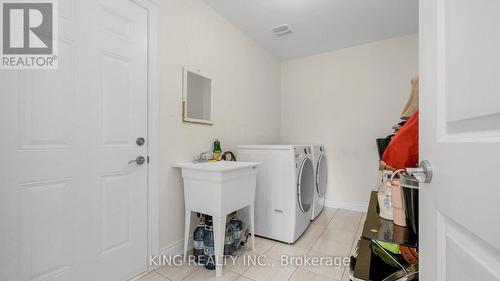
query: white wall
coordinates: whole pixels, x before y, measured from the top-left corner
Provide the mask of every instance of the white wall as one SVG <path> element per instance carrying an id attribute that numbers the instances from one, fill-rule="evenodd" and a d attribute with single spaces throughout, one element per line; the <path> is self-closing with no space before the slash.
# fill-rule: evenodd
<path id="1" fill-rule="evenodd" d="M 377 186 L 380 177 L 377 171 L 378 161 L 375 139 L 391 134 L 391 128 L 398 120 L 402 109 L 410 92 L 410 78 L 418 73 L 418 35 L 405 36 L 284 62 L 282 66 L 282 141 L 296 143 L 321 143 L 326 145 L 329 162 L 329 181 L 326 198 L 331 205 L 361 207 L 368 202 L 370 190 Z"/>
<path id="2" fill-rule="evenodd" d="M 271 55 L 262 49 L 244 35 L 200 0 L 160 0 L 159 4 L 160 22 L 160 48 L 161 157 L 160 216 L 160 249 L 169 247 L 184 238 L 184 200 L 180 171 L 170 167 L 173 163 L 191 161 L 195 155 L 210 149 L 214 138 L 220 138 L 224 150 L 234 150 L 235 145 L 243 143 L 274 143 L 280 141 L 280 63 Z M 182 66 L 198 69 L 213 79 L 214 111 L 213 126 L 190 124 L 181 122 L 182 74 Z"/>

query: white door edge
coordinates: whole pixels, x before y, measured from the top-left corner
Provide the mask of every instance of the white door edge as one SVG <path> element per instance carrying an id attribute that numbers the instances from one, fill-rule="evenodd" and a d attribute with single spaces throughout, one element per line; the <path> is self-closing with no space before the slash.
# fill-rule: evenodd
<path id="1" fill-rule="evenodd" d="M 474 1 L 424 0 L 419 2 L 420 16 L 419 25 L 420 117 L 420 160 L 429 160 L 434 170 L 433 181 L 419 186 L 419 246 L 420 260 L 420 280 L 500 280 L 500 248 L 496 240 L 500 235 L 500 227 L 495 223 L 500 213 L 496 199 L 500 194 L 491 177 L 477 175 L 491 175 L 497 173 L 500 161 L 497 156 L 500 151 L 500 136 L 497 119 L 500 114 L 500 96 L 491 90 L 498 77 L 500 37 L 488 34 L 498 34 L 500 2 L 487 0 Z M 468 163 L 480 163 L 480 165 L 468 165 Z"/>
<path id="2" fill-rule="evenodd" d="M 147 272 L 153 269 L 149 261 L 149 256 L 154 256 L 159 254 L 159 204 L 158 200 L 159 192 L 159 132 L 160 128 L 159 121 L 159 67 L 158 62 L 159 58 L 158 39 L 159 20 L 158 13 L 158 8 L 156 1 L 148 0 L 132 0 L 136 3 L 148 11 L 148 92 L 148 154 L 150 161 L 148 165 L 148 203 L 148 212 L 147 223 L 148 227 L 147 234 L 148 245 L 147 254 Z"/>

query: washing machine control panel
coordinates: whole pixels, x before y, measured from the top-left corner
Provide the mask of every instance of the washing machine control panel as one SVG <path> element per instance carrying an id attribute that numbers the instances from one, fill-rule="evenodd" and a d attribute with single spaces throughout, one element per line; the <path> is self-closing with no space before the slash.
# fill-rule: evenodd
<path id="1" fill-rule="evenodd" d="M 308 155 L 311 154 L 311 148 L 309 147 L 304 147 L 302 148 L 298 148 L 294 149 L 296 150 L 296 158 L 297 158 L 302 154 Z"/>
<path id="2" fill-rule="evenodd" d="M 305 157 L 311 154 L 311 148 L 309 147 L 304 147 L 302 148 L 296 148 L 295 151 L 295 158 L 298 159 Z"/>

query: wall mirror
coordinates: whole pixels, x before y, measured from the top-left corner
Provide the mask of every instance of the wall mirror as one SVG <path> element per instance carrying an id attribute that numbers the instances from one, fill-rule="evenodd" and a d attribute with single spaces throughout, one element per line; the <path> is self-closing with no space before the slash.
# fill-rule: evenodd
<path id="1" fill-rule="evenodd" d="M 203 74 L 199 71 L 194 71 L 184 67 L 183 82 L 183 121 L 186 122 L 196 123 L 212 125 L 212 101 L 213 97 L 212 90 L 212 79 Z"/>

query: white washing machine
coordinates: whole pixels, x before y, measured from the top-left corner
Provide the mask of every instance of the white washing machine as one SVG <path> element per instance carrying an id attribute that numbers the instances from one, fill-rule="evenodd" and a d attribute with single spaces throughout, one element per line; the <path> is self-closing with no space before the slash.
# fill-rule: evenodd
<path id="1" fill-rule="evenodd" d="M 328 181 L 328 172 L 326 152 L 323 145 L 310 145 L 311 149 L 312 159 L 314 167 L 315 179 L 315 188 L 311 220 L 313 220 L 320 214 L 323 209 L 325 202 L 325 195 L 327 187 Z"/>
<path id="2" fill-rule="evenodd" d="M 311 147 L 306 145 L 239 145 L 237 149 L 237 160 L 243 161 L 261 162 L 257 176 L 257 182 L 255 204 L 255 234 L 261 236 L 289 243 L 293 243 L 302 235 L 309 225 L 312 214 L 314 191 L 314 167 L 311 157 Z"/>

